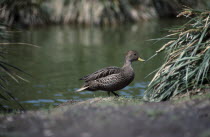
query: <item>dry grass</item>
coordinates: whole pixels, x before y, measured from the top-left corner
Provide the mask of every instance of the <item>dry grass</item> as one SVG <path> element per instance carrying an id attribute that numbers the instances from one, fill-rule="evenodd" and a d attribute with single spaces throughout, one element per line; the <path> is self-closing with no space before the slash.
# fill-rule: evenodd
<path id="1" fill-rule="evenodd" d="M 191 91 L 197 89 L 202 88 L 206 84 L 210 82 L 210 69 L 209 71 L 210 65 L 210 11 L 200 11 L 194 10 L 187 8 L 177 16 L 185 16 L 191 19 L 187 23 L 180 27 L 170 30 L 170 34 L 158 40 L 164 40 L 170 38 L 171 40 L 166 44 L 159 50 L 158 50 L 156 54 L 164 50 L 168 53 L 166 57 L 165 62 L 160 68 L 150 83 L 145 93 L 144 99 L 151 101 L 160 101 L 169 99 L 179 94 L 183 94 Z"/>

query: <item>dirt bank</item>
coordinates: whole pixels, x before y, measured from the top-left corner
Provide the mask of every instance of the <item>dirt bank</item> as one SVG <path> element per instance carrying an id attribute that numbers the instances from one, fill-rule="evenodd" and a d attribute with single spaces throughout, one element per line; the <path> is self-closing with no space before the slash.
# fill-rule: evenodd
<path id="1" fill-rule="evenodd" d="M 192 99 L 187 98 L 186 100 L 180 101 L 171 101 L 156 103 L 149 103 L 143 102 L 139 99 L 113 98 L 96 98 L 86 101 L 73 104 L 65 104 L 50 111 L 42 110 L 44 111 L 31 111 L 24 114 L 20 114 L 8 116 L 0 116 L 0 136 L 30 137 L 87 137 L 144 137 L 210 137 L 210 94 L 206 94 Z"/>

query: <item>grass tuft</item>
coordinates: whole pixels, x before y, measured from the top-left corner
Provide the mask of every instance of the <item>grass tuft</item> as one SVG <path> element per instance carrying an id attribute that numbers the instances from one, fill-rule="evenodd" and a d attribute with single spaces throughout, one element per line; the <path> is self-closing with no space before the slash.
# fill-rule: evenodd
<path id="1" fill-rule="evenodd" d="M 161 101 L 170 99 L 170 98 L 180 94 L 184 94 L 200 88 L 210 83 L 210 22 L 210 12 L 205 10 L 201 11 L 191 9 L 187 8 L 182 12 L 177 17 L 184 16 L 190 19 L 186 24 L 179 27 L 169 31 L 170 34 L 162 38 L 156 40 L 167 40 L 173 37 L 173 40 L 170 41 L 157 51 L 156 54 L 160 53 L 162 51 L 166 51 L 167 55 L 164 63 L 157 72 L 150 83 L 144 95 L 144 99 L 148 101 Z"/>

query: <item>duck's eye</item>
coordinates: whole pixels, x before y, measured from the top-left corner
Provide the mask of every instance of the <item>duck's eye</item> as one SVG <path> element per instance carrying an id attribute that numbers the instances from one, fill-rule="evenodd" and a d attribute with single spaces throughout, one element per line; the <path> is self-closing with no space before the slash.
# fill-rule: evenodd
<path id="1" fill-rule="evenodd" d="M 134 55 L 136 56 L 136 52 Z"/>

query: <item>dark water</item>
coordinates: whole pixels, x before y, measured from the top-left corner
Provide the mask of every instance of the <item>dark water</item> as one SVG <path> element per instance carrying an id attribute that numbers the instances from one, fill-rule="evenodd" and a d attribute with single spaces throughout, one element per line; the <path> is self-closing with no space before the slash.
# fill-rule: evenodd
<path id="1" fill-rule="evenodd" d="M 29 31 L 25 31 L 21 33 L 17 33 L 16 37 L 14 41 L 18 41 L 32 43 L 41 47 L 37 48 L 26 46 L 15 45 L 3 47 L 8 51 L 8 62 L 19 67 L 32 75 L 32 77 L 25 77 L 30 81 L 29 83 L 21 82 L 18 84 L 13 82 L 10 86 L 10 89 L 15 97 L 21 102 L 26 109 L 46 108 L 50 106 L 55 105 L 71 100 L 83 100 L 100 96 L 107 96 L 106 92 L 101 91 L 99 92 L 91 92 L 87 91 L 78 93 L 73 92 L 83 84 L 83 82 L 78 80 L 78 78 L 104 67 L 111 66 L 122 66 L 124 61 L 124 56 L 127 51 L 133 49 L 139 51 L 142 58 L 146 59 L 155 53 L 155 51 L 164 43 L 157 43 L 146 41 L 153 38 L 158 38 L 164 35 L 164 28 L 169 27 L 178 22 L 167 20 L 164 21 L 155 21 L 132 25 L 128 25 L 110 28 L 73 27 L 65 26 L 53 26 L 33 29 Z M 127 87 L 119 91 L 119 95 L 130 97 L 138 97 L 143 95 L 147 85 L 151 79 L 151 77 L 146 78 L 144 77 L 158 67 L 163 61 L 163 56 L 160 55 L 148 62 L 143 63 L 141 62 L 137 62 L 133 63 L 136 76 L 134 81 Z"/>

